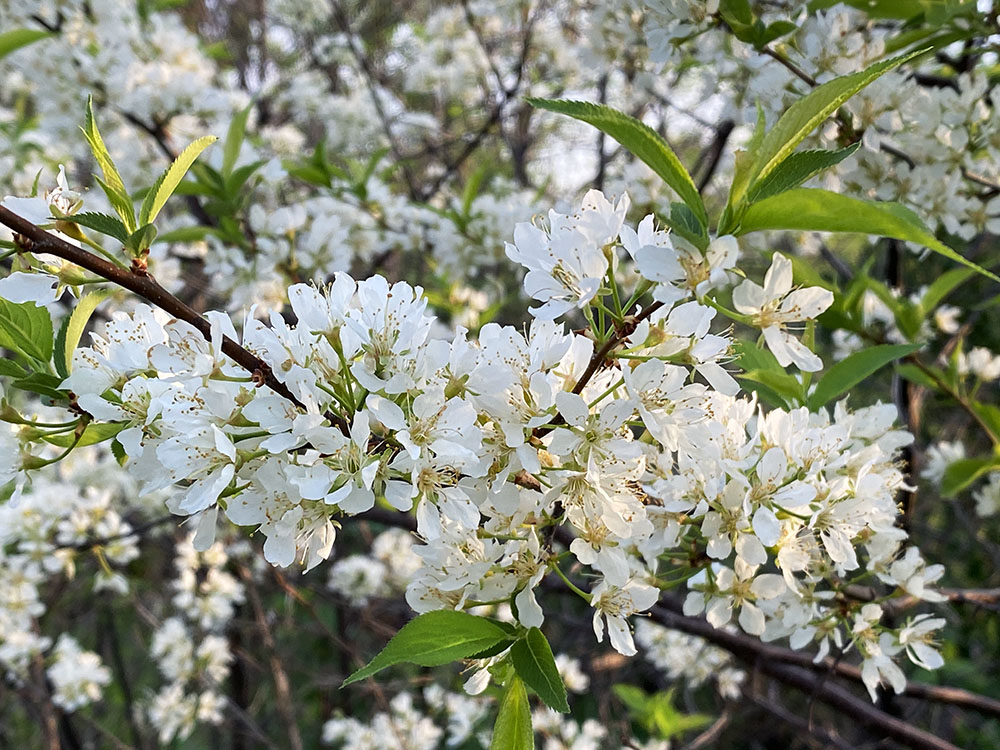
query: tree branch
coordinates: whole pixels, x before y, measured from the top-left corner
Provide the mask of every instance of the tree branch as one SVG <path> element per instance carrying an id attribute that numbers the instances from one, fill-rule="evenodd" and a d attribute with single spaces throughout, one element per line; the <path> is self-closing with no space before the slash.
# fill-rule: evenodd
<path id="1" fill-rule="evenodd" d="M 15 214 L 5 207 L 0 206 L 0 222 L 16 233 L 15 242 L 23 251 L 54 255 L 77 265 L 134 293 L 173 316 L 194 326 L 207 340 L 211 340 L 211 326 L 208 320 L 165 289 L 148 273 L 138 273 L 112 263 L 67 242 Z M 268 364 L 230 338 L 223 336 L 221 351 L 251 374 L 256 384 L 263 384 L 304 410 L 304 406 L 283 383 L 277 380 Z M 349 426 L 342 416 L 327 413 L 326 417 L 337 425 L 342 431 L 349 432 Z"/>

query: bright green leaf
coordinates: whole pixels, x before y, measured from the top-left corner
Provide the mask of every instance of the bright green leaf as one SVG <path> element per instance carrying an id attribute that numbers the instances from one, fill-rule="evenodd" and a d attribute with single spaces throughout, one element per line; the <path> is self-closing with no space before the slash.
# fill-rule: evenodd
<path id="1" fill-rule="evenodd" d="M 452 610 L 440 610 L 419 615 L 404 626 L 369 664 L 353 673 L 343 682 L 342 687 L 366 678 L 392 665 L 405 662 L 412 663 L 422 666 L 439 666 L 458 659 L 467 658 L 510 638 L 508 632 L 491 620 Z"/>
<path id="2" fill-rule="evenodd" d="M 652 168 L 695 214 L 702 226 L 707 226 L 708 221 L 706 209 L 696 186 L 688 172 L 668 144 L 657 132 L 641 121 L 606 106 L 576 101 L 527 98 L 527 102 L 533 106 L 569 116 L 592 125 L 613 138 L 635 156 Z"/>
<path id="3" fill-rule="evenodd" d="M 754 156 L 754 165 L 751 171 L 752 184 L 765 179 L 791 154 L 802 141 L 852 96 L 881 76 L 924 52 L 920 50 L 873 64 L 863 71 L 833 79 L 816 87 L 806 95 L 792 104 L 781 116 L 771 130 L 767 132 Z"/>
<path id="4" fill-rule="evenodd" d="M 918 243 L 952 260 L 963 264 L 1000 283 L 1000 277 L 968 260 L 936 238 L 915 213 L 898 203 L 865 201 L 821 189 L 797 188 L 750 205 L 743 216 L 736 234 L 765 230 L 794 230 L 865 233 Z"/>
<path id="5" fill-rule="evenodd" d="M 563 713 L 569 712 L 566 690 L 557 668 L 551 648 L 545 637 L 538 628 L 533 627 L 527 633 L 525 637 L 515 642 L 511 649 L 511 661 L 519 676 L 550 708 Z"/>
<path id="6" fill-rule="evenodd" d="M 92 422 L 85 427 L 85 429 L 77 442 L 76 435 L 72 432 L 53 435 L 45 437 L 46 442 L 56 446 L 66 448 L 75 443 L 75 447 L 83 447 L 103 442 L 114 437 L 128 426 L 128 422 L 104 422 L 100 423 Z"/>
<path id="7" fill-rule="evenodd" d="M 110 201 L 130 233 L 136 228 L 133 207 L 122 179 L 114 163 L 99 131 L 93 111 L 93 98 L 88 96 L 88 101 L 83 132 L 90 146 L 94 157 L 104 176 L 104 180 L 99 182 L 108 195 Z"/>
<path id="8" fill-rule="evenodd" d="M 534 734 L 532 728 L 530 706 L 524 684 L 518 677 L 513 676 L 501 700 L 489 750 L 534 750 Z"/>
<path id="9" fill-rule="evenodd" d="M 194 141 L 185 148 L 174 161 L 161 175 L 154 185 L 147 193 L 140 210 L 139 223 L 143 225 L 152 223 L 168 199 L 173 193 L 181 182 L 196 159 L 207 147 L 218 139 L 214 136 L 204 136 Z"/>
<path id="10" fill-rule="evenodd" d="M 107 298 L 108 292 L 92 292 L 82 297 L 68 318 L 68 324 L 65 330 L 65 338 L 63 344 L 63 354 L 68 376 L 71 371 L 73 354 L 85 330 L 87 323 L 100 302 Z"/>
<path id="11" fill-rule="evenodd" d="M 30 302 L 16 304 L 0 298 L 0 346 L 13 352 L 20 353 L 43 363 L 48 363 L 52 356 L 54 336 L 51 318 L 47 310 Z"/>
<path id="12" fill-rule="evenodd" d="M 900 344 L 898 345 L 882 345 L 869 347 L 853 353 L 831 366 L 817 383 L 815 389 L 808 398 L 808 404 L 811 410 L 817 410 L 846 392 L 866 378 L 894 360 L 904 357 L 920 348 L 920 344 Z"/>
<path id="13" fill-rule="evenodd" d="M 42 39 L 54 36 L 52 32 L 43 30 L 25 29 L 15 29 L 0 34 L 0 58 L 1 58 L 19 49 Z"/>

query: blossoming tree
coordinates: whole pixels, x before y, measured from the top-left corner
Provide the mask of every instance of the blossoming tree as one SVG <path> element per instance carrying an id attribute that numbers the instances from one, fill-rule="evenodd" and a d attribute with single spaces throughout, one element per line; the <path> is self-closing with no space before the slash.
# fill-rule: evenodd
<path id="1" fill-rule="evenodd" d="M 4 270 L 0 279 L 0 484 L 0 667 L 11 742 L 49 747 L 202 745 L 373 748 L 642 748 L 740 746 L 755 713 L 774 717 L 765 742 L 855 746 L 885 740 L 917 749 L 996 745 L 999 686 L 954 669 L 998 638 L 978 616 L 997 604 L 993 516 L 1000 508 L 994 309 L 1000 124 L 990 87 L 1000 29 L 981 3 L 521 2 L 410 7 L 277 0 L 256 5 L 103 1 L 0 7 L 0 149 Z M 944 685 L 917 678 L 910 670 L 942 670 Z"/>

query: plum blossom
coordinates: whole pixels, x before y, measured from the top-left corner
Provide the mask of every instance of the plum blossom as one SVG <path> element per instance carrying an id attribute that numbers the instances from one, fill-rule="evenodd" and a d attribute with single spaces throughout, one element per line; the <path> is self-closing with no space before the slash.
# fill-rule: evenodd
<path id="1" fill-rule="evenodd" d="M 768 347 L 783 367 L 793 364 L 801 370 L 808 372 L 816 371 L 822 368 L 822 360 L 787 331 L 788 324 L 814 319 L 833 304 L 833 293 L 820 287 L 814 287 L 792 290 L 792 266 L 790 260 L 776 252 L 765 276 L 763 287 L 748 279 L 741 283 L 733 292 L 733 303 L 737 311 L 750 317 L 751 324 L 761 329 Z"/>

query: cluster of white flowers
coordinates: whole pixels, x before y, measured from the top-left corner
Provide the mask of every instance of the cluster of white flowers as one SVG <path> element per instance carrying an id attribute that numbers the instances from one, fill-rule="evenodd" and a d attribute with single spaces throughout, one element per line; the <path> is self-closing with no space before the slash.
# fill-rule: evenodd
<path id="1" fill-rule="evenodd" d="M 111 674 L 107 667 L 103 666 L 97 653 L 83 650 L 75 639 L 64 633 L 59 638 L 53 652 L 53 663 L 47 668 L 47 674 L 53 685 L 53 702 L 69 713 L 81 707 L 100 699 L 103 687 L 111 682 Z"/>
<path id="2" fill-rule="evenodd" d="M 733 237 L 716 238 L 705 254 L 655 228 L 650 216 L 633 229 L 624 224 L 625 196 L 615 204 L 594 190 L 574 214 L 550 213 L 548 226 L 518 225 L 507 253 L 527 267 L 526 291 L 543 303 L 527 333 L 489 323 L 474 341 L 461 328 L 450 338 L 437 338 L 420 289 L 376 276 L 360 282 L 338 273 L 330 286 L 293 285 L 288 291 L 295 325 L 274 312 L 268 327 L 249 313 L 241 338 L 299 403 L 254 385 L 221 351 L 222 337 L 239 338 L 227 315 L 208 313 L 213 333 L 208 341 L 192 326 L 140 305 L 132 314 L 116 313 L 89 347 L 76 350 L 67 387 L 92 416 L 121 425 L 117 439 L 145 493 L 181 484 L 167 504 L 173 512 L 194 517 L 193 551 L 212 549 L 219 509 L 234 523 L 258 528 L 267 560 L 285 567 L 297 560 L 308 570 L 330 556 L 341 518 L 364 513 L 377 504 L 416 513 L 420 563 L 405 590 L 408 603 L 419 612 L 513 599 L 521 625 L 540 626 L 545 618 L 535 590 L 567 554 L 599 576 L 590 591 L 595 633 L 625 655 L 636 653 L 627 619 L 656 603 L 656 581 L 693 541 L 715 562 L 690 580 L 686 610 L 722 627 L 736 611 L 744 631 L 770 638 L 791 636 L 794 646 L 840 638 L 841 614 L 830 601 L 844 577 L 864 566 L 886 583 L 920 596 L 918 583 L 895 575 L 892 561 L 906 535 L 895 526 L 894 493 L 904 486 L 895 455 L 912 437 L 892 428 L 896 409 L 880 405 L 857 412 L 762 411 L 726 370 L 732 340 L 711 330 L 716 312 L 703 295 L 726 282 L 739 253 Z M 793 289 L 789 262 L 777 254 L 762 287 L 747 279 L 734 292 L 734 303 L 748 322 L 759 329 L 779 361 L 817 370 L 819 360 L 789 332 L 788 325 L 815 317 L 832 302 L 830 293 L 820 288 Z M 626 255 L 632 287 L 652 288 L 658 301 L 618 334 L 622 347 L 610 363 L 596 360 L 594 340 L 550 319 L 580 309 L 588 315 L 616 286 Z M 200 589 L 221 584 L 217 595 L 195 590 L 194 565 L 185 563 L 177 586 L 191 619 L 207 630 L 228 619 L 239 586 L 215 565 Z M 356 599 L 378 594 L 389 572 L 385 564 L 344 560 L 336 578 L 361 582 Z M 552 541 L 555 527 L 566 524 L 576 538 L 561 554 Z"/>
<path id="3" fill-rule="evenodd" d="M 635 635 L 643 656 L 666 675 L 670 681 L 682 680 L 694 688 L 712 680 L 720 696 L 731 700 L 739 697 L 747 673 L 733 665 L 733 658 L 728 652 L 712 646 L 700 638 L 663 627 L 647 620 L 640 620 L 636 625 Z"/>
<path id="4" fill-rule="evenodd" d="M 0 671 L 15 682 L 25 677 L 33 657 L 46 655 L 53 641 L 38 628 L 39 619 L 46 613 L 44 590 L 53 580 L 73 580 L 84 563 L 81 558 L 92 558 L 94 590 L 120 594 L 128 591 L 128 581 L 121 571 L 140 554 L 131 525 L 121 517 L 113 505 L 120 488 L 115 487 L 117 465 L 111 460 L 96 462 L 84 450 L 75 460 L 63 466 L 63 477 L 38 477 L 19 499 L 0 505 Z M 68 711 L 100 697 L 100 685 L 108 683 L 97 655 L 82 650 L 73 638 L 56 645 L 61 650 L 54 655 L 59 677 L 59 699 Z M 74 475 L 94 480 L 89 490 L 83 491 L 68 479 Z M 93 672 L 93 682 L 85 681 L 86 672 Z M 104 471 L 103 481 L 96 477 Z"/>
<path id="5" fill-rule="evenodd" d="M 180 614 L 164 620 L 153 635 L 151 654 L 167 683 L 151 698 L 147 712 L 148 720 L 157 731 L 161 744 L 186 739 L 199 723 L 218 724 L 223 720 L 226 701 L 221 689 L 229 675 L 232 656 L 228 640 L 223 631 L 234 615 L 235 608 L 244 598 L 243 585 L 226 569 L 230 554 L 221 542 L 215 542 L 203 552 L 196 551 L 188 537 L 178 544 L 175 566 L 178 574 L 172 585 L 174 592 L 172 603 Z"/>
<path id="6" fill-rule="evenodd" d="M 399 529 L 390 529 L 378 535 L 372 542 L 370 554 L 355 554 L 335 561 L 329 571 L 329 587 L 345 598 L 354 606 L 363 606 L 372 598 L 389 596 L 403 592 L 409 582 L 421 566 L 421 559 L 414 553 L 414 540 L 411 534 Z"/>
<path id="7" fill-rule="evenodd" d="M 162 283 L 176 289 L 179 256 L 193 258 L 228 312 L 243 314 L 241 331 L 227 313 L 211 312 L 212 337 L 143 304 L 114 313 L 73 357 L 73 373 L 63 384 L 93 418 L 122 425 L 115 440 L 145 495 L 170 492 L 169 510 L 191 519 L 192 534 L 179 548 L 172 615 L 159 624 L 151 650 L 167 683 L 146 708 L 163 743 L 222 719 L 221 684 L 232 659 L 221 633 L 244 593 L 215 537 L 219 514 L 258 531 L 267 561 L 310 569 L 331 556 L 339 524 L 376 506 L 417 515 L 418 541 L 398 530 L 378 535 L 369 554 L 344 557 L 330 566 L 329 587 L 356 606 L 402 590 L 416 612 L 511 600 L 521 626 L 544 623 L 542 578 L 550 573 L 587 581 L 595 634 L 623 654 L 636 654 L 629 617 L 653 607 L 663 588 L 687 580 L 686 612 L 798 647 L 858 649 L 866 685 L 901 687 L 900 655 L 930 669 L 940 664 L 932 636 L 944 622 L 925 616 L 888 628 L 877 604 L 842 603 L 846 579 L 867 574 L 889 587 L 932 602 L 941 567 L 927 564 L 897 526 L 896 492 L 907 489 L 898 454 L 911 438 L 893 427 L 895 408 L 766 411 L 733 379 L 733 335 L 719 324 L 715 291 L 732 288 L 733 319 L 756 329 L 780 365 L 814 373 L 823 363 L 795 332 L 832 305 L 829 290 L 793 287 L 792 264 L 777 252 L 763 281 L 736 280 L 740 249 L 734 236 L 715 237 L 703 249 L 659 228 L 652 214 L 630 225 L 629 207 L 670 200 L 648 168 L 621 154 L 600 162 L 608 192 L 590 191 L 578 206 L 534 215 L 590 178 L 594 133 L 529 116 L 514 99 L 569 91 L 634 112 L 688 143 L 677 122 L 730 117 L 740 123 L 758 99 L 769 122 L 810 87 L 787 67 L 731 37 L 718 20 L 719 2 L 591 3 L 568 0 L 524 19 L 520 2 L 477 2 L 431 9 L 425 18 L 397 24 L 383 71 L 374 76 L 353 55 L 365 40 L 348 30 L 330 31 L 331 7 L 317 0 L 263 2 L 263 45 L 290 55 L 260 69 L 260 95 L 234 165 L 256 170 L 231 233 L 205 226 L 204 239 L 156 243 L 151 266 Z M 63 40 L 42 40 L 30 66 L 24 50 L 0 61 L 0 167 L 5 191 L 28 194 L 39 168 L 90 163 L 76 132 L 81 87 L 102 92 L 107 138 L 127 181 L 139 185 L 159 158 L 156 138 L 174 146 L 206 129 L 221 133 L 250 96 L 214 63 L 177 15 L 110 0 L 37 1 L 0 7 L 0 27 L 59 26 Z M 863 134 L 864 149 L 829 172 L 828 183 L 856 195 L 902 201 L 960 238 L 1000 230 L 1000 198 L 983 186 L 1000 181 L 1000 106 L 987 78 L 974 70 L 936 88 L 922 85 L 910 68 L 886 76 L 847 105 L 851 127 L 832 123 L 809 143 L 831 147 Z M 102 538 L 96 585 L 120 593 L 128 587 L 120 570 L 138 555 L 136 540 L 104 489 L 82 494 L 68 483 L 23 485 L 32 457 L 30 430 L 0 423 L 0 485 L 17 477 L 19 505 L 0 506 L 0 666 L 15 678 L 37 657 L 52 654 L 51 679 L 67 711 L 97 697 L 108 673 L 68 636 L 56 644 L 34 626 L 45 610 L 39 590 L 55 575 L 71 577 L 84 544 Z M 820 83 L 883 58 L 889 31 L 858 11 L 841 6 L 816 13 L 796 11 L 797 31 L 773 46 Z M 417 747 L 457 746 L 480 730 L 484 701 L 427 690 L 424 702 L 448 720 L 442 730 L 400 695 L 373 720 L 335 719 L 323 730 L 327 741 L 360 750 L 394 735 Z M 704 644 L 641 622 L 635 636 L 656 666 L 698 684 L 711 666 L 720 694 L 734 696 L 743 676 Z M 489 117 L 496 106 L 496 139 L 488 121 L 482 141 L 536 157 L 512 180 L 497 173 L 465 196 L 461 190 L 477 180 L 452 161 L 481 121 L 457 122 L 455 108 Z M 525 267 L 524 292 L 537 303 L 529 329 L 484 324 L 490 275 L 513 274 L 504 256 Z M 914 338 L 903 335 L 888 304 L 870 289 L 862 294 L 862 323 L 894 343 L 959 333 L 959 308 L 939 307 Z M 8 198 L 3 205 L 41 224 L 81 209 L 80 176 L 59 168 L 57 187 L 40 198 Z M 0 298 L 51 304 L 62 291 L 63 266 L 25 267 L 0 281 Z M 594 748 L 605 730 L 541 712 L 534 719 L 549 748 Z M 960 349 L 955 370 L 981 384 L 1000 378 L 1000 356 L 985 348 Z M 416 258 L 430 291 L 377 276 L 357 282 L 348 273 L 392 267 Z M 966 448 L 943 441 L 930 449 L 921 476 L 936 483 Z M 247 375 L 222 354 L 222 337 L 240 341 L 271 369 Z M 1000 512 L 1000 472 L 991 472 L 973 494 L 980 516 Z M 298 161 L 317 133 L 334 156 L 317 177 Z M 401 166 L 425 171 L 436 191 L 402 190 Z M 599 361 L 599 324 L 616 317 L 617 346 Z M 833 339 L 841 357 L 862 347 L 864 339 L 839 329 Z M 271 373 L 299 404 L 257 385 Z M 684 81 L 659 73 L 683 54 Z M 644 311 L 620 303 L 648 292 L 655 303 Z M 91 190 L 87 210 L 110 210 L 100 191 Z M 15 128 L 24 101 L 39 122 Z M 161 229 L 192 229 L 167 211 Z M 685 669 L 679 654 L 696 649 L 705 657 Z M 733 166 L 723 158 L 708 198 Z M 379 145 L 396 160 L 364 162 Z M 791 11 L 763 9 L 763 21 L 781 20 Z M 219 170 L 224 156 L 216 148 L 204 161 Z M 448 323 L 430 316 L 429 307 L 449 311 Z"/>

